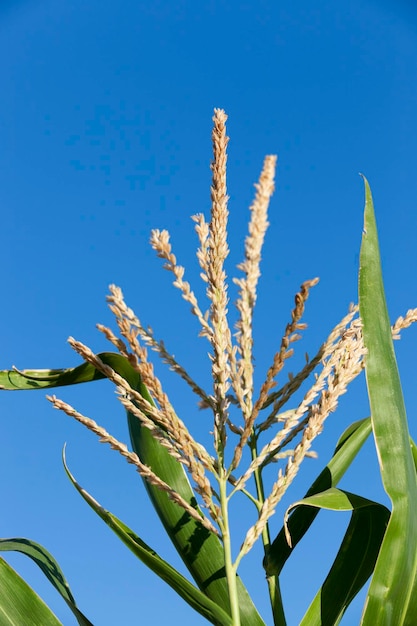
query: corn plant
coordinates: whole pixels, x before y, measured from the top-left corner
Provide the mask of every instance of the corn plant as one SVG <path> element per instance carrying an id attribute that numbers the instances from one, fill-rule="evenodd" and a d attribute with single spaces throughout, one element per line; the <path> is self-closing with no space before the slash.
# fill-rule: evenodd
<path id="1" fill-rule="evenodd" d="M 97 423 L 54 395 L 47 396 L 53 407 L 74 418 L 133 465 L 144 480 L 148 494 L 164 528 L 190 573 L 191 582 L 79 485 L 62 456 L 67 477 L 89 505 L 141 561 L 167 583 L 197 612 L 217 626 L 260 626 L 265 624 L 238 574 L 239 565 L 258 540 L 263 544 L 265 574 L 274 625 L 286 625 L 285 607 L 280 588 L 280 575 L 283 567 L 321 509 L 351 511 L 351 518 L 335 560 L 302 620 L 303 625 L 338 624 L 353 598 L 373 574 L 362 618 L 364 626 L 416 624 L 417 518 L 416 448 L 409 437 L 392 340 L 417 319 L 417 309 L 410 310 L 391 327 L 386 309 L 372 199 L 366 180 L 365 223 L 361 251 L 359 301 L 333 329 L 312 359 L 307 356 L 304 366 L 279 387 L 278 381 L 306 327 L 303 318 L 306 302 L 318 279 L 305 280 L 295 298 L 294 309 L 260 388 L 254 385 L 254 357 L 253 324 L 262 249 L 268 225 L 268 208 L 274 188 L 276 156 L 266 156 L 250 210 L 249 227 L 239 277 L 232 279 L 238 290 L 236 331 L 233 335 L 228 316 L 230 285 L 226 277 L 228 202 L 226 183 L 227 140 L 225 111 L 216 108 L 212 135 L 213 149 L 210 221 L 200 214 L 193 217 L 198 240 L 197 258 L 206 287 L 207 305 L 201 304 L 185 277 L 185 269 L 178 262 L 166 230 L 153 230 L 150 244 L 173 277 L 173 283 L 199 322 L 201 338 L 208 343 L 212 388 L 203 389 L 125 302 L 121 289 L 112 284 L 107 300 L 116 320 L 118 332 L 99 324 L 98 328 L 118 352 L 97 353 L 71 337 L 68 342 L 84 361 L 79 367 L 57 370 L 12 370 L 0 372 L 2 389 L 45 389 L 107 378 L 114 386 L 127 415 L 131 448 L 115 438 Z M 341 435 L 333 456 L 303 497 L 286 510 L 281 530 L 273 537 L 269 521 L 307 456 L 314 457 L 313 443 L 350 384 L 365 368 L 372 416 L 355 422 Z M 148 357 L 149 349 L 186 382 L 197 397 L 200 408 L 211 414 L 212 448 L 208 449 L 193 437 L 186 423 L 177 415 Z M 336 487 L 372 430 L 375 438 L 384 486 L 393 506 L 391 511 L 380 504 Z M 66 600 L 80 624 L 91 624 L 77 607 L 65 579 L 50 555 L 40 546 L 26 539 L 0 540 L 0 550 L 21 550 L 35 560 Z M 31 610 L 24 602 L 31 589 L 19 590 L 17 574 L 0 558 L 0 607 L 4 609 L 9 593 L 1 576 L 2 567 L 9 571 L 9 588 L 16 590 L 13 605 L 22 609 L 14 624 L 56 624 L 54 616 L 30 623 Z M 242 497 L 253 504 L 253 516 L 247 519 L 246 535 L 237 538 L 230 523 L 231 510 Z M 272 485 L 266 493 L 266 476 Z"/>

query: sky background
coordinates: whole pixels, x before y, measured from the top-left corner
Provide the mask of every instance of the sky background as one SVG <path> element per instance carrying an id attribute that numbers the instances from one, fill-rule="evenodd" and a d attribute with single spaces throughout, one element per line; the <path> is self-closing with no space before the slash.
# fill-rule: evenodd
<path id="1" fill-rule="evenodd" d="M 265 245 L 255 322 L 256 382 L 261 383 L 279 342 L 301 282 L 319 275 L 320 283 L 311 293 L 304 319 L 309 325 L 290 370 L 302 362 L 304 352 L 314 353 L 357 296 L 357 279 L 364 199 L 361 171 L 371 183 L 376 209 L 389 311 L 393 320 L 417 304 L 417 173 L 417 11 L 415 3 L 397 0 L 306 1 L 143 1 L 18 0 L 0 4 L 0 173 L 2 304 L 0 311 L 0 368 L 58 368 L 80 363 L 66 342 L 70 334 L 98 352 L 111 348 L 94 326 L 98 322 L 115 326 L 104 302 L 111 282 L 122 287 L 128 303 L 206 389 L 210 384 L 206 342 L 197 338 L 198 325 L 148 244 L 151 228 L 168 228 L 174 249 L 197 293 L 203 295 L 195 253 L 197 241 L 189 215 L 210 210 L 211 119 L 214 107 L 224 108 L 229 116 L 230 257 L 226 268 L 231 276 L 242 257 L 249 208 L 265 154 L 279 154 L 277 184 L 270 210 L 270 228 Z M 80 607 L 96 626 L 126 623 L 195 625 L 207 623 L 139 562 L 80 498 L 65 476 L 61 461 L 62 445 L 67 442 L 67 463 L 81 484 L 167 559 L 184 571 L 163 533 L 135 470 L 70 418 L 52 409 L 41 391 L 0 394 L 0 466 L 2 507 L 0 537 L 23 536 L 42 543 L 59 561 Z M 282 585 L 289 626 L 297 625 L 330 567 L 350 516 L 322 513 L 283 571 Z M 352 385 L 314 447 L 320 459 L 307 461 L 271 523 L 273 535 L 280 529 L 285 507 L 301 496 L 331 455 L 337 439 L 348 424 L 369 414 L 363 377 Z M 59 396 L 127 442 L 126 419 L 110 384 L 105 382 L 57 391 Z M 368 443 L 340 486 L 387 504 L 379 479 L 372 442 Z M 417 436 L 415 417 L 417 407 L 415 359 L 417 328 L 410 328 L 396 346 L 412 435 Z M 157 367 L 175 408 L 199 437 L 211 429 L 208 414 L 198 412 L 194 397 L 174 375 Z M 71 613 L 33 564 L 20 555 L 6 558 L 36 589 L 66 626 L 76 624 Z M 271 622 L 259 547 L 242 562 L 241 574 L 267 624 Z M 358 624 L 364 598 L 363 593 L 346 614 L 344 624 Z M 236 510 L 237 546 L 253 521 Z"/>

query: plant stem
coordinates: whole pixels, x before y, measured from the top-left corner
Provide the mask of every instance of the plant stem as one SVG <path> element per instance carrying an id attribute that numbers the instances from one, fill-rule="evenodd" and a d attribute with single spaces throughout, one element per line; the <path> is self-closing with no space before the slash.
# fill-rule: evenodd
<path id="1" fill-rule="evenodd" d="M 222 521 L 221 525 L 224 553 L 226 578 L 228 587 L 229 594 L 230 608 L 233 626 L 240 626 L 240 612 L 237 589 L 237 583 L 236 568 L 233 563 L 232 558 L 230 530 L 229 526 L 228 513 L 227 482 L 226 474 L 223 470 L 219 480 L 220 496 L 220 503 L 222 514 Z"/>
<path id="2" fill-rule="evenodd" d="M 268 576 L 267 581 L 274 622 L 274 626 L 286 626 L 286 622 L 283 607 L 278 576 Z M 258 501 L 258 507 L 260 511 L 265 499 L 262 472 L 261 468 L 257 468 L 254 472 L 254 476 Z M 267 522 L 262 532 L 262 538 L 265 556 L 266 556 L 270 546 L 270 537 L 269 526 Z M 252 460 L 257 459 L 257 439 L 255 435 L 253 435 L 249 442 L 251 452 Z"/>
<path id="3" fill-rule="evenodd" d="M 274 626 L 286 626 L 286 621 L 283 606 L 278 576 L 273 575 L 275 576 L 267 577 L 267 581 L 271 600 L 271 605 L 273 616 Z"/>

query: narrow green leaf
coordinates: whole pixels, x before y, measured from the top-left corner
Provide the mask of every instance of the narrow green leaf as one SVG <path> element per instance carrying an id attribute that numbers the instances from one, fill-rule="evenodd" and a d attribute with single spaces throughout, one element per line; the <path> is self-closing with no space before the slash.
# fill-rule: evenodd
<path id="1" fill-rule="evenodd" d="M 89 363 L 84 363 L 76 367 L 65 369 L 44 369 L 6 370 L 0 371 L 0 389 L 12 391 L 15 390 L 28 390 L 53 388 L 59 386 L 64 386 L 97 380 L 105 378 L 105 376 Z M 106 357 L 117 356 L 112 353 L 102 353 L 97 355 L 106 363 Z"/>
<path id="2" fill-rule="evenodd" d="M 328 464 L 315 480 L 303 498 L 314 495 L 337 485 L 351 464 L 371 432 L 371 423 L 370 418 L 366 418 L 350 425 L 344 432 L 337 443 L 333 457 Z M 288 521 L 288 527 L 292 540 L 292 547 L 290 547 L 286 539 L 284 526 L 280 531 L 271 545 L 267 555 L 264 560 L 264 567 L 268 576 L 279 575 L 282 569 L 295 547 L 308 530 L 319 512 L 319 508 L 307 507 L 300 507 L 293 510 Z"/>
<path id="3" fill-rule="evenodd" d="M 367 349 L 366 364 L 366 374 L 373 429 L 384 487 L 392 503 L 392 513 L 370 586 L 362 620 L 364 626 L 412 625 L 416 624 L 417 608 L 416 577 L 417 571 L 417 483 L 412 451 L 410 446 L 406 413 L 392 339 L 391 328 L 385 298 L 375 217 L 371 193 L 368 183 L 365 178 L 365 215 L 360 257 L 359 288 L 360 313 L 363 324 L 363 340 Z"/>
<path id="4" fill-rule="evenodd" d="M 390 515 L 389 511 L 386 507 L 351 493 L 333 488 L 296 502 L 289 508 L 300 507 L 310 507 L 338 511 L 352 511 L 351 520 L 334 562 L 325 581 L 319 590 L 299 626 L 333 626 L 339 622 L 350 603 L 366 582 L 373 570 Z"/>
<path id="5" fill-rule="evenodd" d="M 0 539 L 0 552 L 9 551 L 16 551 L 24 554 L 34 561 L 63 598 L 75 616 L 80 626 L 92 626 L 92 624 L 83 614 L 78 608 L 76 604 L 67 581 L 57 562 L 49 552 L 39 544 L 28 539 L 22 538 L 11 538 L 9 539 Z"/>
<path id="6" fill-rule="evenodd" d="M 199 588 L 210 598 L 226 611 L 230 612 L 228 590 L 224 567 L 224 557 L 222 545 L 216 536 L 186 514 L 183 509 L 169 499 L 166 494 L 144 482 L 151 500 L 168 534 Z M 139 420 L 128 412 L 128 422 L 133 450 L 145 464 L 149 465 L 157 475 L 178 492 L 188 502 L 196 506 L 195 496 L 183 466 L 170 456 L 164 447 L 153 439 L 149 431 L 141 426 Z M 0 388 L 8 390 L 46 388 L 82 383 L 105 378 L 92 365 L 84 363 L 76 368 L 45 370 L 0 371 Z M 131 386 L 139 391 L 148 401 L 153 402 L 139 375 L 122 355 L 111 353 L 99 353 L 99 358 L 127 380 Z M 238 577 L 238 590 L 242 626 L 266 626 L 242 582 Z"/>
<path id="7" fill-rule="evenodd" d="M 168 498 L 165 493 L 145 483 L 149 495 L 167 532 L 200 589 L 229 612 L 229 600 L 225 577 L 223 549 L 216 536 L 208 531 Z M 138 420 L 132 414 L 128 414 L 129 428 L 133 449 L 143 462 L 150 466 L 158 476 L 177 491 L 183 498 L 196 507 L 196 500 L 187 476 L 180 465 L 155 441 L 147 430 L 140 427 Z M 260 626 L 264 623 L 255 608 L 240 578 L 238 578 L 238 592 L 242 626 Z"/>
<path id="8" fill-rule="evenodd" d="M 63 461 L 66 473 L 74 486 L 90 506 L 136 556 L 155 573 L 176 591 L 189 605 L 212 623 L 221 626 L 231 626 L 232 622 L 230 616 L 162 558 L 119 519 L 100 505 L 85 489 L 80 486 L 70 471 L 66 463 L 65 454 L 63 454 Z"/>
<path id="9" fill-rule="evenodd" d="M 165 529 L 199 588 L 210 598 L 226 611 L 230 611 L 229 597 L 224 566 L 224 555 L 222 546 L 217 537 L 192 518 L 178 505 L 170 500 L 166 493 L 144 481 L 145 487 Z M 130 436 L 133 450 L 145 464 L 152 468 L 155 473 L 193 506 L 198 509 L 195 495 L 182 464 L 177 462 L 152 436 L 148 429 L 141 427 L 139 420 L 131 413 L 127 411 Z M 237 585 L 242 626 L 265 626 L 240 578 L 238 578 Z M 123 371 L 119 371 L 119 362 L 113 358 L 113 362 L 109 364 L 149 401 L 153 402 L 146 388 L 127 360 L 123 359 Z"/>
<path id="10" fill-rule="evenodd" d="M 24 580 L 7 563 L 4 559 L 0 557 L 0 624 L 3 626 L 63 626 L 62 624 L 42 600 Z"/>

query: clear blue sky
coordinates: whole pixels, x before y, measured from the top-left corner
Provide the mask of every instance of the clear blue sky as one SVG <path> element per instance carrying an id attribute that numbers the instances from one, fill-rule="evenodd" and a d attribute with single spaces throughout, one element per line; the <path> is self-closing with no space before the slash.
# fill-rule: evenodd
<path id="1" fill-rule="evenodd" d="M 298 353 L 313 352 L 357 297 L 358 257 L 362 225 L 363 189 L 358 171 L 367 175 L 374 194 L 390 312 L 393 319 L 417 304 L 417 161 L 417 8 L 404 0 L 352 0 L 348 3 L 320 0 L 175 1 L 14 0 L 0 6 L 0 172 L 2 299 L 0 314 L 0 368 L 68 367 L 79 362 L 65 341 L 70 334 L 99 352 L 109 348 L 94 323 L 113 323 L 104 303 L 109 283 L 121 285 L 130 305 L 204 385 L 209 381 L 205 344 L 196 338 L 198 328 L 148 244 L 150 228 L 169 228 L 180 262 L 186 265 L 194 283 L 198 280 L 192 214 L 209 211 L 212 108 L 223 107 L 229 115 L 230 273 L 241 258 L 249 205 L 265 153 L 279 154 L 277 186 L 272 203 L 256 320 L 258 383 L 271 359 L 286 324 L 294 294 L 303 280 L 319 275 L 321 282 L 311 294 L 305 318 L 310 326 Z M 106 507 L 131 526 L 164 557 L 178 563 L 146 498 L 139 478 L 132 468 L 69 418 L 52 409 L 41 393 L 1 393 L 0 469 L 2 510 L 0 536 L 24 536 L 44 544 L 60 562 L 82 611 L 98 626 L 127 623 L 196 625 L 205 622 L 128 552 L 83 502 L 66 478 L 59 458 L 65 441 L 69 466 L 80 482 Z M 283 583 L 289 626 L 296 626 L 326 573 L 346 527 L 347 517 L 321 513 L 310 536 L 301 544 L 284 571 Z M 350 422 L 369 414 L 363 379 L 352 386 L 315 447 L 320 460 L 307 462 L 286 504 L 301 496 L 328 458 L 339 435 Z M 104 382 L 60 391 L 59 395 L 127 441 L 125 418 L 110 385 Z M 410 328 L 397 348 L 412 433 L 416 436 L 415 356 L 417 332 Z M 370 444 L 342 483 L 345 488 L 385 502 Z M 67 626 L 75 623 L 63 602 L 32 565 L 19 555 L 9 561 L 30 581 Z M 211 428 L 182 384 L 158 368 L 179 414 L 205 431 Z M 271 623 L 259 550 L 242 565 L 242 575 L 267 623 Z M 364 596 L 346 615 L 345 624 L 357 625 Z M 271 521 L 272 531 L 281 528 L 283 506 Z"/>

